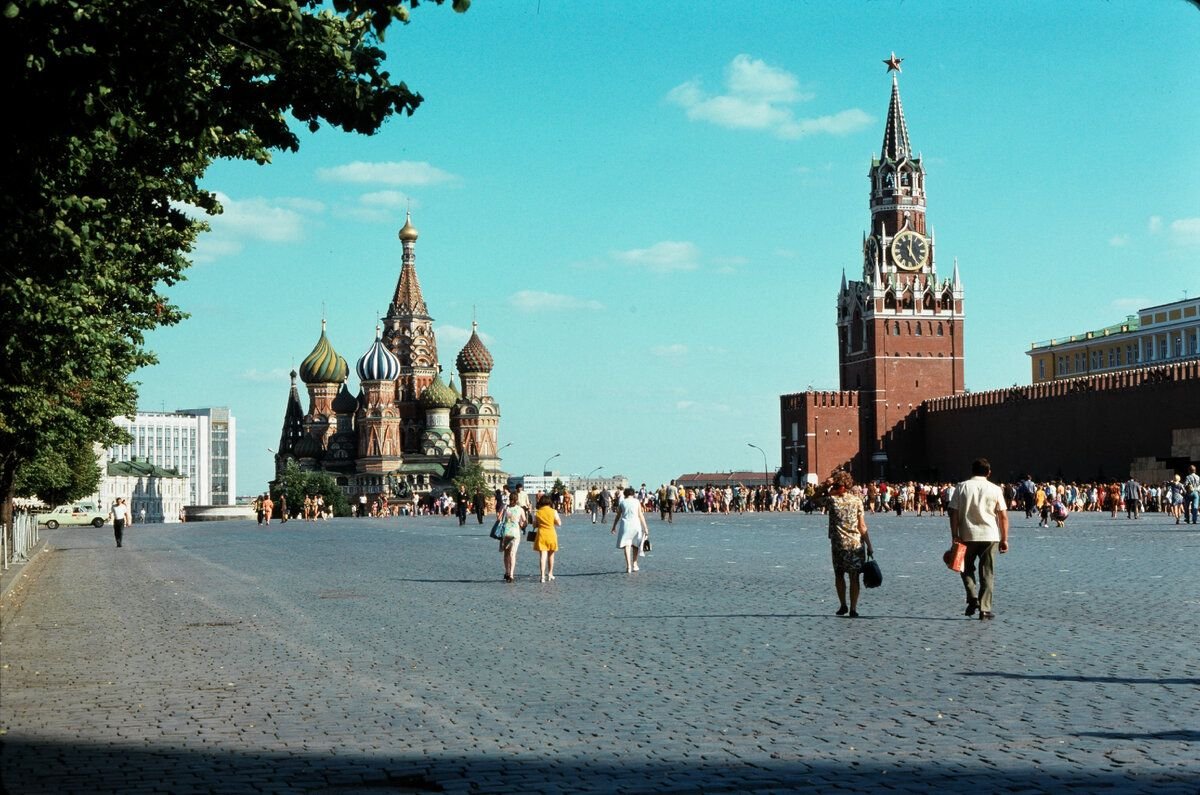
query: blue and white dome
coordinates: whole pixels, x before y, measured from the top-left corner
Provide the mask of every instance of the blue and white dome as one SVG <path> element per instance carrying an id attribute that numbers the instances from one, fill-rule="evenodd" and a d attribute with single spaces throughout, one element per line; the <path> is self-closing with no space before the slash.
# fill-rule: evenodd
<path id="1" fill-rule="evenodd" d="M 357 373 L 362 381 L 388 381 L 395 380 L 400 375 L 400 361 L 381 341 L 381 328 L 377 325 L 375 342 L 359 360 L 357 364 Z"/>

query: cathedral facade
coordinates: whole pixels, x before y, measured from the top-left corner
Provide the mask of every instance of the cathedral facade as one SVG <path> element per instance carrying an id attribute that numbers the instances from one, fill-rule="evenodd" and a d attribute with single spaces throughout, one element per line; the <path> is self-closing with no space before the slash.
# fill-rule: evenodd
<path id="1" fill-rule="evenodd" d="M 455 359 L 461 390 L 451 375 L 447 383 L 442 377 L 434 328 L 417 278 L 415 248 L 418 235 L 409 215 L 399 233 L 402 249 L 401 269 L 394 295 L 374 339 L 355 365 L 359 388 L 356 395 L 349 387 L 350 366 L 329 341 L 324 320 L 315 348 L 291 374 L 292 382 L 275 462 L 277 479 L 292 459 L 304 470 L 329 472 L 347 496 L 396 497 L 427 493 L 443 486 L 468 462 L 481 463 L 490 486 L 504 484 L 507 475 L 500 468 L 498 440 L 500 409 L 487 387 L 494 361 L 473 323 L 471 337 Z M 297 376 L 308 392 L 308 410 L 302 404 Z"/>

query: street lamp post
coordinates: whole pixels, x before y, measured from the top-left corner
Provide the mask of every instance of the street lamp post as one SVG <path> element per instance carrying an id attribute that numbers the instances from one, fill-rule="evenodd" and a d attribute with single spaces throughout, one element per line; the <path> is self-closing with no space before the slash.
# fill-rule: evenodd
<path id="1" fill-rule="evenodd" d="M 543 476 L 549 476 L 550 472 L 548 469 L 549 462 L 554 459 L 560 456 L 562 453 L 555 453 L 546 460 L 543 467 Z"/>
<path id="2" fill-rule="evenodd" d="M 589 472 L 586 477 L 585 481 L 590 488 L 590 480 L 593 474 L 604 468 L 602 466 L 598 466 Z"/>
<path id="3" fill-rule="evenodd" d="M 749 446 L 758 450 L 763 455 L 764 463 L 764 487 L 769 486 L 768 471 L 768 465 L 766 453 L 762 448 L 752 443 L 748 443 Z"/>

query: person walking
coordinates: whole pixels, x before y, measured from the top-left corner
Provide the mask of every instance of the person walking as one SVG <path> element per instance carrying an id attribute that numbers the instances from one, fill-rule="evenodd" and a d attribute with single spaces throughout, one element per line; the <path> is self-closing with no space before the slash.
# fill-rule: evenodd
<path id="1" fill-rule="evenodd" d="M 637 560 L 644 540 L 648 534 L 648 529 L 641 503 L 632 487 L 627 487 L 624 491 L 624 497 L 614 509 L 614 520 L 611 533 L 618 536 L 617 547 L 623 550 L 626 563 L 626 574 L 639 571 Z"/>
<path id="2" fill-rule="evenodd" d="M 866 523 L 863 501 L 860 495 L 852 493 L 853 481 L 850 473 L 840 470 L 832 475 L 828 500 L 828 534 L 830 541 L 836 593 L 839 601 L 838 616 L 858 617 L 857 604 L 860 593 L 860 583 L 859 576 L 865 563 L 864 548 L 867 554 L 874 554 Z M 849 604 L 847 604 L 847 579 L 849 583 Z"/>
<path id="3" fill-rule="evenodd" d="M 966 547 L 965 565 L 961 576 L 966 593 L 967 604 L 965 614 L 971 617 L 978 609 L 980 620 L 994 619 L 993 606 L 996 552 L 1005 553 L 1009 550 L 1009 523 L 1002 490 L 988 479 L 991 473 L 990 464 L 986 458 L 978 458 L 972 464 L 972 477 L 957 486 L 949 510 L 949 522 L 952 541 L 964 543 Z M 978 590 L 976 586 L 976 569 L 978 565 Z"/>
<path id="4" fill-rule="evenodd" d="M 1143 489 L 1141 485 L 1132 475 L 1127 482 L 1123 485 L 1123 496 L 1127 515 L 1127 519 L 1138 519 L 1140 513 L 1143 494 Z"/>
<path id="5" fill-rule="evenodd" d="M 536 531 L 536 538 L 532 548 L 539 553 L 541 582 L 554 581 L 554 564 L 556 553 L 558 549 L 557 528 L 562 524 L 560 515 L 553 506 L 551 496 L 543 494 L 538 500 L 538 505 L 534 520 L 534 524 Z"/>
<path id="6" fill-rule="evenodd" d="M 274 512 L 274 503 L 269 494 L 263 494 L 262 505 L 262 509 L 265 525 L 269 526 Z"/>
<path id="7" fill-rule="evenodd" d="M 1189 466 L 1189 473 L 1184 480 L 1184 522 L 1195 525 L 1200 523 L 1200 476 L 1197 472 L 1197 468 L 1195 464 Z"/>
<path id="8" fill-rule="evenodd" d="M 504 568 L 504 581 L 510 583 L 515 582 L 515 569 L 518 549 L 523 529 L 527 524 L 525 511 L 516 501 L 517 494 L 514 490 L 511 500 L 506 504 L 501 504 L 496 517 L 503 524 L 503 529 L 499 544 L 499 550 L 501 554 Z"/>
<path id="9" fill-rule="evenodd" d="M 115 543 L 118 548 L 122 547 L 123 541 L 123 533 L 126 523 L 132 524 L 132 518 L 128 507 L 125 502 L 124 498 L 118 497 L 114 502 L 110 509 L 110 514 L 113 520 Z"/>
<path id="10" fill-rule="evenodd" d="M 486 508 L 484 492 L 477 489 L 474 493 L 472 499 L 472 508 L 477 520 L 477 524 L 482 524 Z"/>
<path id="11" fill-rule="evenodd" d="M 600 510 L 600 522 L 604 524 L 608 512 L 612 504 L 612 498 L 607 488 L 602 488 L 599 493 L 598 499 L 598 503 Z"/>
<path id="12" fill-rule="evenodd" d="M 285 493 L 280 492 L 279 509 L 280 523 L 282 524 L 287 522 L 289 518 L 288 506 Z"/>
<path id="13" fill-rule="evenodd" d="M 455 508 L 455 512 L 458 519 L 459 526 L 465 526 L 469 510 L 470 499 L 467 493 L 464 485 L 459 485 L 454 496 Z"/>

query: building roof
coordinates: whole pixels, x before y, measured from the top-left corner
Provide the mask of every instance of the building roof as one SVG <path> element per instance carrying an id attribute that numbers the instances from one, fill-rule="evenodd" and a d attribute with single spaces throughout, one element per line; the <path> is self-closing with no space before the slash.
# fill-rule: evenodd
<path id="1" fill-rule="evenodd" d="M 765 479 L 763 471 L 741 471 L 715 472 L 702 472 L 679 475 L 675 480 L 677 486 L 694 488 L 709 485 L 719 486 L 723 487 L 727 484 L 732 485 L 740 483 L 744 485 L 762 485 L 764 481 L 773 478 L 774 473 L 768 473 Z"/>
<path id="2" fill-rule="evenodd" d="M 394 381 L 400 374 L 400 361 L 383 343 L 381 337 L 381 329 L 377 324 L 375 341 L 359 360 L 357 364 L 357 372 L 362 381 Z"/>
<path id="3" fill-rule="evenodd" d="M 494 359 L 478 335 L 477 330 L 478 323 L 472 322 L 472 335 L 457 357 L 456 364 L 460 373 L 490 373 L 494 366 Z"/>
<path id="4" fill-rule="evenodd" d="M 107 475 L 114 476 L 149 477 L 166 478 L 184 478 L 185 476 L 172 469 L 163 468 L 148 461 L 135 458 L 130 461 L 121 461 L 109 462 L 107 466 Z"/>
<path id="5" fill-rule="evenodd" d="M 897 79 L 894 75 L 890 103 L 881 152 L 881 160 L 899 161 L 911 157 L 911 147 L 905 119 L 903 113 Z"/>
<path id="6" fill-rule="evenodd" d="M 326 321 L 322 319 L 322 325 L 320 338 L 312 351 L 302 362 L 299 369 L 300 378 L 307 384 L 322 383 L 331 383 L 336 384 L 345 381 L 349 371 L 348 365 L 343 357 L 339 355 L 328 340 L 326 334 Z"/>

